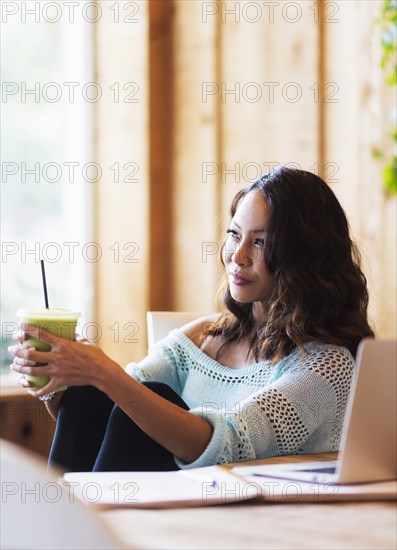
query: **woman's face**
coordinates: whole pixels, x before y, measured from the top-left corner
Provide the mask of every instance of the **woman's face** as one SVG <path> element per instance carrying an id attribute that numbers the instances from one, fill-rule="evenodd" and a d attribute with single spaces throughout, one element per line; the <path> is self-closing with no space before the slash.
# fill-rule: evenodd
<path id="1" fill-rule="evenodd" d="M 231 222 L 224 250 L 224 259 L 228 277 L 231 294 L 234 300 L 244 303 L 265 302 L 269 299 L 273 286 L 273 281 L 266 267 L 264 259 L 265 229 L 268 216 L 268 206 L 260 192 L 256 190 L 252 190 L 242 199 Z"/>

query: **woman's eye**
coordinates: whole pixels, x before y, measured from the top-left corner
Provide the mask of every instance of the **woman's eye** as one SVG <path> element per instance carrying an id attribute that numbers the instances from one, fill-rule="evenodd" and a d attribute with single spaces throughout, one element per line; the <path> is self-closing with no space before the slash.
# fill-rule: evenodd
<path id="1" fill-rule="evenodd" d="M 231 238 L 236 239 L 238 238 L 238 235 L 236 231 L 232 229 L 228 229 L 226 232 Z"/>
<path id="2" fill-rule="evenodd" d="M 263 247 L 265 243 L 264 239 L 262 238 L 256 238 L 254 242 L 254 245 L 256 245 L 260 247 Z"/>

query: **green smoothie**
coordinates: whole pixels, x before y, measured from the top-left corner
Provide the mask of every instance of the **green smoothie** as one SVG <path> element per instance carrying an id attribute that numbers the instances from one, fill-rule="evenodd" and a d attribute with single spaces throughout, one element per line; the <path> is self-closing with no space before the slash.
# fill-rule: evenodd
<path id="1" fill-rule="evenodd" d="M 80 314 L 72 310 L 61 308 L 22 308 L 17 311 L 17 315 L 21 322 L 27 323 L 44 329 L 54 336 L 54 344 L 57 337 L 71 340 L 75 340 L 76 327 Z M 51 350 L 51 345 L 34 337 L 31 337 L 23 342 L 28 346 L 33 347 L 37 350 L 46 352 Z M 49 380 L 49 376 L 25 376 L 32 384 L 32 389 L 37 390 L 45 386 Z M 55 391 L 63 391 L 68 388 L 64 386 Z M 37 366 L 43 366 L 47 363 L 37 363 Z"/>

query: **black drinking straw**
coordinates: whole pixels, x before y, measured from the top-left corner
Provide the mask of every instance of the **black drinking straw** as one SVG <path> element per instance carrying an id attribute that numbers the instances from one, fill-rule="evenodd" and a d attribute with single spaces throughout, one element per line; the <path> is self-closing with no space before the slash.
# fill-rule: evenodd
<path id="1" fill-rule="evenodd" d="M 49 309 L 48 297 L 46 280 L 44 264 L 44 260 L 41 260 L 41 264 L 42 280 L 44 293 L 45 305 L 46 309 Z"/>

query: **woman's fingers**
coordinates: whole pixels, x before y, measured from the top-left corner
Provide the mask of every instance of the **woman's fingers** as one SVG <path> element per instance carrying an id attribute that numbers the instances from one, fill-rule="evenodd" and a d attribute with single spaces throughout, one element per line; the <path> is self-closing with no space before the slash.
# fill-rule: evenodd
<path id="1" fill-rule="evenodd" d="M 34 364 L 40 362 L 47 363 L 49 358 L 49 353 L 37 351 L 34 347 L 30 347 L 22 344 L 16 344 L 18 345 L 9 346 L 8 350 L 10 354 L 14 356 L 14 363 L 19 364 L 25 364 L 26 360 L 29 364 Z"/>
<path id="2" fill-rule="evenodd" d="M 28 390 L 28 393 L 34 397 L 42 397 L 52 392 L 65 385 L 65 381 L 54 375 L 51 368 L 47 371 L 44 367 L 36 367 L 36 368 L 27 366 L 17 365 L 13 364 L 9 367 L 20 374 L 16 382 L 23 388 Z M 25 376 L 48 376 L 49 380 L 46 386 L 37 390 L 32 389 L 34 385 L 31 381 L 27 380 Z"/>
<path id="3" fill-rule="evenodd" d="M 30 325 L 24 325 L 23 330 L 25 335 L 30 335 L 33 331 L 35 337 L 52 345 L 50 351 L 38 351 L 33 347 L 26 344 L 17 344 L 10 346 L 9 351 L 14 357 L 14 361 L 10 368 L 21 375 L 28 376 L 47 376 L 51 379 L 46 388 L 33 393 L 29 392 L 37 398 L 62 386 L 79 385 L 94 385 L 100 374 L 99 370 L 108 368 L 109 363 L 113 364 L 101 350 L 86 340 L 74 341 L 58 338 L 44 330 Z"/>
<path id="4" fill-rule="evenodd" d="M 14 357 L 13 364 L 26 365 L 34 366 L 37 363 L 31 359 L 28 359 L 24 357 L 20 357 L 17 355 L 17 351 L 22 348 L 24 347 L 20 345 L 16 345 L 18 346 L 10 346 L 8 349 L 9 353 L 13 355 Z M 31 351 L 35 349 L 36 348 L 31 347 L 29 348 L 24 348 Z"/>
<path id="5" fill-rule="evenodd" d="M 36 366 L 40 359 L 45 360 L 47 354 L 44 352 L 38 352 L 32 347 L 28 347 L 21 345 L 17 345 L 8 347 L 10 353 L 14 356 L 13 362 L 10 366 L 10 369 L 22 375 L 41 376 L 45 376 L 49 375 L 45 366 Z"/>
<path id="6" fill-rule="evenodd" d="M 53 372 L 51 367 L 41 366 L 33 366 L 37 363 L 33 363 L 33 365 L 21 364 L 14 362 L 10 365 L 10 369 L 22 375 L 37 376 L 50 376 Z"/>
<path id="7" fill-rule="evenodd" d="M 21 323 L 20 327 L 20 331 L 22 335 L 23 340 L 25 340 L 29 337 L 33 337 L 44 342 L 48 344 L 52 347 L 57 344 L 67 341 L 59 336 L 51 333 L 37 326 L 26 323 Z"/>
<path id="8" fill-rule="evenodd" d="M 79 334 L 76 334 L 75 336 L 75 340 L 80 343 L 93 345 L 87 338 Z"/>
<path id="9" fill-rule="evenodd" d="M 37 398 L 44 396 L 62 387 L 74 384 L 86 384 L 90 381 L 81 376 L 82 370 L 79 366 L 79 347 L 87 350 L 87 341 L 80 343 L 59 338 L 43 330 L 26 324 L 21 331 L 22 340 L 33 333 L 35 338 L 45 341 L 51 345 L 51 351 L 39 351 L 25 343 L 15 344 L 9 347 L 10 354 L 14 356 L 10 369 L 19 374 L 18 384 L 27 389 L 29 394 Z M 34 389 L 35 385 L 25 378 L 27 377 L 48 377 L 48 383 L 44 388 Z"/>
<path id="10" fill-rule="evenodd" d="M 8 352 L 15 357 L 13 362 L 19 364 L 30 364 L 34 365 L 36 363 L 31 358 L 27 358 L 23 351 L 21 350 L 25 350 L 29 352 L 30 352 L 36 349 L 33 347 L 24 346 L 23 344 L 17 344 L 8 347 Z"/>
<path id="11" fill-rule="evenodd" d="M 8 351 L 11 355 L 15 356 L 17 350 L 22 347 L 22 344 L 17 344 L 13 345 L 7 347 Z"/>
<path id="12" fill-rule="evenodd" d="M 33 384 L 24 377 L 26 376 L 20 375 L 17 380 L 17 383 L 22 387 L 26 389 L 30 388 L 32 385 Z"/>
<path id="13" fill-rule="evenodd" d="M 21 345 L 26 338 L 27 340 L 27 336 L 21 328 L 19 328 L 12 336 L 12 338 L 14 341 L 20 343 Z"/>

